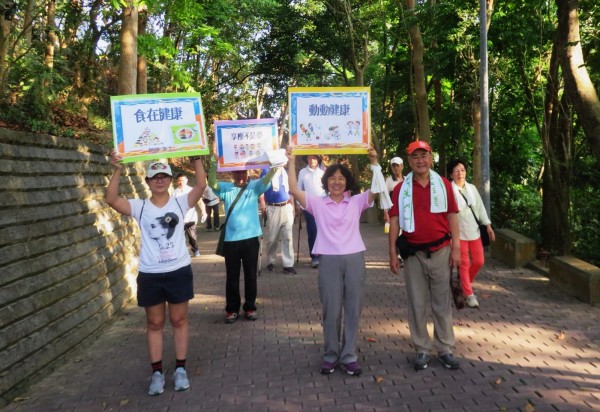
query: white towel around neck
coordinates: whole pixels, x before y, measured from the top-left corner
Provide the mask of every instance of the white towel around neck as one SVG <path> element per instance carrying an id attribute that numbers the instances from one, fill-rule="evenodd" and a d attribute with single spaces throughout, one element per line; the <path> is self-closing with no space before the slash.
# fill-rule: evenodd
<path id="1" fill-rule="evenodd" d="M 399 194 L 398 202 L 399 212 L 399 225 L 402 230 L 411 233 L 415 230 L 413 198 L 413 172 L 410 172 L 403 181 Z M 442 213 L 448 211 L 448 200 L 445 186 L 443 180 L 439 174 L 431 169 L 429 174 L 431 199 L 430 209 L 431 213 Z"/>

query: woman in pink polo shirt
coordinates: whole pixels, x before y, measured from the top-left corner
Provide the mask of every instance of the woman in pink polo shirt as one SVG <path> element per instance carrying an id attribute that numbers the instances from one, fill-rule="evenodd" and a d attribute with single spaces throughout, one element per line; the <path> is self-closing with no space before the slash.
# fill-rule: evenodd
<path id="1" fill-rule="evenodd" d="M 320 256 L 318 282 L 323 314 L 324 352 L 321 365 L 321 374 L 332 374 L 338 364 L 350 375 L 359 376 L 361 372 L 356 349 L 359 323 L 364 292 L 365 266 L 364 256 L 365 246 L 360 234 L 359 226 L 361 213 L 372 205 L 377 195 L 369 191 L 352 196 L 356 186 L 354 176 L 344 165 L 336 164 L 327 167 L 321 182 L 327 194 L 325 197 L 314 196 L 299 189 L 295 169 L 295 158 L 288 147 L 286 152 L 288 159 L 288 175 L 290 194 L 310 213 L 314 216 L 318 230 L 312 253 Z M 377 152 L 371 147 L 368 156 L 371 164 L 377 165 Z M 343 336 L 341 321 L 343 312 Z"/>

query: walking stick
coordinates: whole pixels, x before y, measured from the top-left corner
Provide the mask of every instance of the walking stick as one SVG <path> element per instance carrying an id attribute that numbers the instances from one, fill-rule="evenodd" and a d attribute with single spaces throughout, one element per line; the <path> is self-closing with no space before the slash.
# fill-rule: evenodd
<path id="1" fill-rule="evenodd" d="M 299 259 L 300 238 L 300 234 L 302 229 L 302 213 L 301 211 L 298 215 L 299 221 L 298 233 L 297 248 L 296 259 L 296 263 L 298 263 Z"/>

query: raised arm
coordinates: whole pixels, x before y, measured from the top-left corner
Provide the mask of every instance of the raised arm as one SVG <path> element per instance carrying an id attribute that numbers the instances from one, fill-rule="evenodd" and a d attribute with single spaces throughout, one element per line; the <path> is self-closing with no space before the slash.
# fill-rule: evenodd
<path id="1" fill-rule="evenodd" d="M 263 186 L 267 186 L 270 183 L 278 169 L 280 169 L 278 167 L 274 167 L 269 170 L 265 176 L 263 176 L 261 180 L 263 185 Z"/>
<path id="2" fill-rule="evenodd" d="M 295 158 L 290 147 L 286 147 L 286 155 L 288 159 L 288 178 L 289 192 L 295 199 L 304 209 L 306 206 L 306 199 L 305 192 L 301 190 L 298 186 L 297 176 L 296 172 L 295 163 Z"/>
<path id="3" fill-rule="evenodd" d="M 121 163 L 121 157 L 119 156 L 113 151 L 111 154 L 111 162 L 114 166 L 115 170 L 109 182 L 105 195 L 105 199 L 108 205 L 116 211 L 127 216 L 131 216 L 131 205 L 127 199 L 119 195 L 119 187 L 123 166 Z"/>
<path id="4" fill-rule="evenodd" d="M 196 182 L 192 189 L 188 194 L 188 205 L 190 208 L 194 207 L 198 203 L 201 198 L 203 193 L 206 186 L 206 181 L 207 177 L 202 161 L 201 157 L 196 157 L 192 159 L 194 165 Z"/>
<path id="5" fill-rule="evenodd" d="M 215 152 L 214 157 L 211 157 L 210 162 L 208 176 L 208 186 L 214 191 L 218 191 L 219 189 L 219 184 L 216 175 L 217 160 L 217 156 Z"/>

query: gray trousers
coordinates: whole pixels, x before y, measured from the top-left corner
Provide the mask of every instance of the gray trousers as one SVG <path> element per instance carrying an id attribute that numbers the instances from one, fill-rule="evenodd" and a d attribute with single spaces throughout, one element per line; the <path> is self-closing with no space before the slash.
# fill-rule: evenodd
<path id="1" fill-rule="evenodd" d="M 333 363 L 340 362 L 344 364 L 357 361 L 357 345 L 359 322 L 363 302 L 365 274 L 365 268 L 364 251 L 352 254 L 344 255 L 320 255 L 318 281 L 320 297 L 322 308 L 322 317 L 324 340 L 324 351 L 323 360 Z M 344 321 L 342 332 L 342 316 Z"/>
<path id="2" fill-rule="evenodd" d="M 426 252 L 419 251 L 413 256 L 409 256 L 404 262 L 404 266 L 408 304 L 408 321 L 412 342 L 417 352 L 429 353 L 434 346 L 439 355 L 451 353 L 455 342 L 453 327 L 450 286 L 450 267 L 449 263 L 450 249 L 449 246 L 432 253 L 428 259 Z M 434 343 L 432 343 L 427 327 L 429 307 L 432 313 L 434 328 Z"/>

